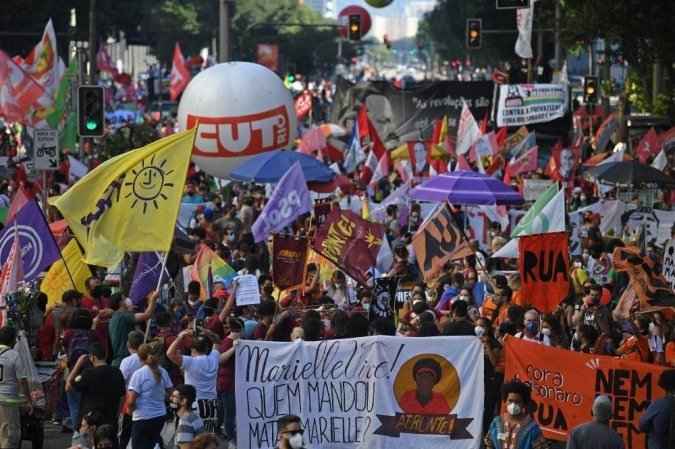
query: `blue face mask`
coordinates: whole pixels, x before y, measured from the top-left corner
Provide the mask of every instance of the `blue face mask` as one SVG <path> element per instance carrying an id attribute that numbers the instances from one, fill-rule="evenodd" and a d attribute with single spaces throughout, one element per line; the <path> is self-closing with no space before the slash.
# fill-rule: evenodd
<path id="1" fill-rule="evenodd" d="M 539 327 L 537 322 L 536 322 L 531 321 L 526 323 L 526 330 L 530 333 L 535 334 L 533 333 L 537 333 Z"/>

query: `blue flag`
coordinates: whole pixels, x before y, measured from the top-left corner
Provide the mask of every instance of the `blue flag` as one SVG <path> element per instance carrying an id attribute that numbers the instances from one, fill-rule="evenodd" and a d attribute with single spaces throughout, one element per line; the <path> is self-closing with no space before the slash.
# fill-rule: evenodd
<path id="1" fill-rule="evenodd" d="M 140 307 L 144 306 L 146 296 L 151 292 L 156 289 L 159 284 L 160 274 L 162 267 L 162 261 L 157 252 L 144 252 L 140 254 L 137 262 L 133 280 L 130 289 L 129 297 L 134 305 Z M 168 282 L 168 273 L 166 267 L 163 274 L 162 283 Z"/>
<path id="2" fill-rule="evenodd" d="M 310 212 L 312 208 L 312 203 L 303 172 L 299 162 L 295 162 L 286 174 L 280 180 L 266 205 L 252 227 L 252 232 L 256 243 L 265 240 L 268 235 L 281 230 L 295 221 L 300 215 Z"/>
<path id="3" fill-rule="evenodd" d="M 350 146 L 347 150 L 345 156 L 343 166 L 347 174 L 351 173 L 355 171 L 359 163 L 365 159 L 365 154 L 361 146 L 359 134 L 358 120 L 354 122 L 352 140 Z"/>
<path id="4" fill-rule="evenodd" d="M 49 268 L 51 264 L 60 257 L 59 249 L 44 217 L 36 201 L 32 200 L 26 203 L 19 211 L 11 222 L 7 223 L 5 228 L 0 233 L 0 264 L 4 264 L 9 256 L 14 239 L 14 225 L 18 226 L 18 235 L 20 240 L 24 277 L 24 281 L 32 281 Z"/>

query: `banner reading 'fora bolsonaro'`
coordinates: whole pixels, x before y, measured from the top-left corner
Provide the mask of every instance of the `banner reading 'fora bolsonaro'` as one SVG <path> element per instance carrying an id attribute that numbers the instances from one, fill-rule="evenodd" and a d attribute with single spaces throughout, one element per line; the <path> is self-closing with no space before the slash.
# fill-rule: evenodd
<path id="1" fill-rule="evenodd" d="M 278 419 L 287 414 L 298 415 L 302 421 L 304 447 L 308 449 L 383 449 L 396 447 L 422 449 L 472 449 L 479 446 L 484 399 L 483 384 L 483 349 L 477 337 L 441 337 L 419 338 L 375 336 L 371 337 L 311 342 L 278 342 L 241 340 L 236 351 L 237 447 L 241 449 L 273 449 L 276 444 Z"/>
<path id="2" fill-rule="evenodd" d="M 510 127 L 549 122 L 564 116 L 568 108 L 569 95 L 567 86 L 562 84 L 511 84 L 498 86 L 498 100 L 496 104 L 496 114 L 497 126 L 502 127 L 506 126 Z"/>

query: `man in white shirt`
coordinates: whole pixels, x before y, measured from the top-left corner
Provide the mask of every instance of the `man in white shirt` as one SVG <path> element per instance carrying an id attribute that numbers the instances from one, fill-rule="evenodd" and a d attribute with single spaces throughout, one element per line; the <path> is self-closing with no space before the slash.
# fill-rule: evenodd
<path id="1" fill-rule="evenodd" d="M 13 349 L 16 339 L 16 334 L 13 328 L 9 327 L 0 328 L 0 448 L 7 449 L 14 449 L 20 447 L 21 431 L 20 406 L 25 405 L 27 399 L 30 408 L 31 399 L 26 370 L 17 351 Z"/>
<path id="2" fill-rule="evenodd" d="M 144 340 L 144 333 L 135 330 L 128 333 L 127 348 L 130 354 L 122 360 L 119 368 L 123 376 L 127 388 L 131 377 L 138 369 L 142 368 L 143 363 L 138 356 L 137 351 Z M 131 437 L 131 428 L 132 422 L 131 415 L 124 413 L 120 435 L 120 448 L 126 448 Z"/>
<path id="3" fill-rule="evenodd" d="M 217 393 L 217 382 L 220 354 L 214 347 L 212 339 L 206 335 L 219 338 L 207 330 L 199 328 L 198 331 L 203 335 L 193 335 L 193 330 L 189 329 L 182 331 L 171 345 L 167 351 L 167 357 L 184 371 L 185 384 L 194 386 L 196 390 L 196 396 L 199 415 L 204 423 L 205 432 L 216 432 L 218 424 L 217 412 L 218 408 Z M 183 356 L 180 352 L 180 348 L 184 346 L 184 341 L 188 336 L 192 336 L 191 356 Z"/>

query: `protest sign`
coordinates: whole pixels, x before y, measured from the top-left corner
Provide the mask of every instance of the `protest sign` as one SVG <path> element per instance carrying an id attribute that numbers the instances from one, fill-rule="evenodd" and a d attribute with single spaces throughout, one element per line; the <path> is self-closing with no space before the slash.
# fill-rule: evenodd
<path id="1" fill-rule="evenodd" d="M 525 179 L 524 182 L 523 192 L 523 196 L 525 201 L 534 201 L 542 194 L 546 191 L 546 190 L 553 182 L 552 180 L 534 179 Z"/>
<path id="2" fill-rule="evenodd" d="M 497 126 L 519 126 L 528 124 L 549 122 L 564 116 L 568 107 L 568 86 L 561 84 L 511 84 L 499 86 L 496 113 Z"/>
<path id="3" fill-rule="evenodd" d="M 671 289 L 675 290 L 675 238 L 668 241 L 665 247 L 664 253 L 662 274 L 664 278 L 670 285 Z"/>
<path id="4" fill-rule="evenodd" d="M 235 297 L 236 305 L 239 306 L 252 305 L 259 304 L 261 299 L 260 294 L 258 281 L 256 276 L 251 274 L 237 276 L 234 280 L 235 286 Z"/>
<path id="5" fill-rule="evenodd" d="M 56 170 L 59 165 L 59 138 L 57 129 L 43 128 L 36 128 L 34 131 L 34 136 L 33 143 L 34 147 L 33 152 L 35 168 L 37 170 Z"/>
<path id="6" fill-rule="evenodd" d="M 313 245 L 314 250 L 341 268 L 351 277 L 361 284 L 366 284 L 368 278 L 366 273 L 372 267 L 376 265 L 378 255 L 384 234 L 384 226 L 366 221 L 350 211 L 335 209 L 326 217 L 325 223 L 317 229 Z"/>
<path id="7" fill-rule="evenodd" d="M 460 230 L 456 227 L 448 206 L 445 205 L 426 221 L 417 233 L 413 236 L 412 243 L 420 270 L 423 274 L 425 281 L 430 281 L 440 273 L 444 264 L 460 252 L 467 255 L 472 253 Z"/>
<path id="8" fill-rule="evenodd" d="M 569 250 L 567 232 L 550 233 L 525 236 L 519 237 L 519 269 L 522 285 L 521 291 L 524 297 L 528 298 L 533 306 L 544 313 L 551 313 L 569 293 Z"/>
<path id="9" fill-rule="evenodd" d="M 532 386 L 532 398 L 536 406 L 534 417 L 542 429 L 545 437 L 565 442 L 569 433 L 575 426 L 592 420 L 591 407 L 596 395 L 608 395 L 612 401 L 612 419 L 609 425 L 621 435 L 627 449 L 646 449 L 646 434 L 639 432 L 639 420 L 652 400 L 664 397 L 665 393 L 658 385 L 658 378 L 664 367 L 629 360 L 570 351 L 546 346 L 514 338 L 507 338 L 505 342 L 505 379 L 517 378 Z"/>
<path id="10" fill-rule="evenodd" d="M 431 337 L 422 339 L 402 337 L 375 336 L 355 339 L 329 340 L 312 342 L 298 341 L 294 343 L 242 340 L 236 350 L 236 402 L 242 406 L 237 411 L 237 447 L 247 449 L 268 449 L 275 446 L 277 433 L 277 418 L 289 414 L 301 416 L 304 447 L 308 449 L 332 448 L 337 449 L 412 447 L 428 449 L 473 449 L 479 446 L 484 401 L 483 380 L 483 348 L 476 337 Z"/>
<path id="11" fill-rule="evenodd" d="M 303 238 L 298 239 L 292 236 L 284 236 L 274 234 L 273 247 L 274 254 L 272 271 L 274 284 L 281 290 L 302 284 L 303 280 L 305 263 L 307 258 L 308 246 L 307 240 Z"/>

